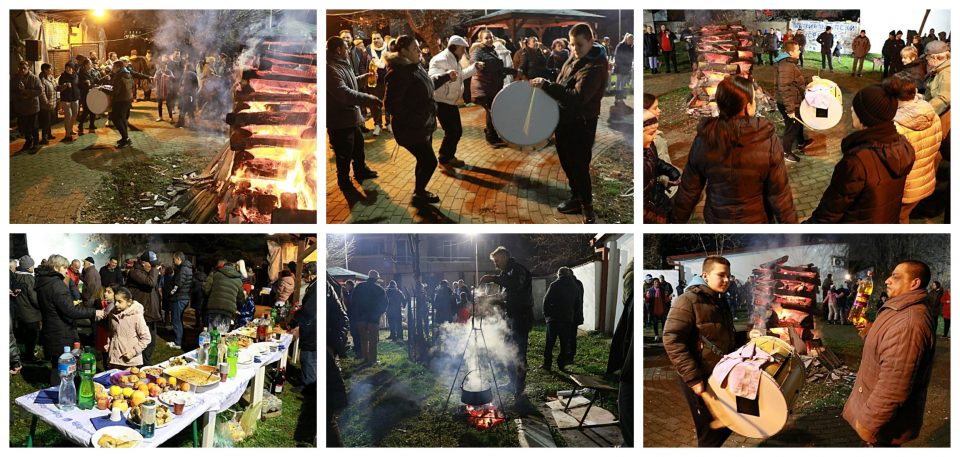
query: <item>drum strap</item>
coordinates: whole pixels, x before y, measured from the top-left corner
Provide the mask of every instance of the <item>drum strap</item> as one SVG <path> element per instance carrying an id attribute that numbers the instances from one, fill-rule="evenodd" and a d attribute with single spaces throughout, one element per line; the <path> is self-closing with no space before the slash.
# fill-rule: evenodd
<path id="1" fill-rule="evenodd" d="M 718 347 L 702 334 L 700 336 L 701 340 L 707 348 L 720 357 L 723 358 L 726 354 Z"/>

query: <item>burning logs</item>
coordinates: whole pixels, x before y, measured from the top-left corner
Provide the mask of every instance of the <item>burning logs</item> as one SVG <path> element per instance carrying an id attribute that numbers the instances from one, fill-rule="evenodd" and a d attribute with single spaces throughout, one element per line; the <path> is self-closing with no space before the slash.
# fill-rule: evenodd
<path id="1" fill-rule="evenodd" d="M 785 256 L 762 265 L 753 271 L 755 279 L 754 292 L 754 313 L 753 318 L 754 328 L 762 333 L 769 332 L 792 344 L 799 354 L 806 354 L 810 342 L 814 337 L 814 319 L 813 314 L 817 291 L 820 284 L 819 269 L 812 264 L 800 266 L 784 266 L 789 257 Z"/>

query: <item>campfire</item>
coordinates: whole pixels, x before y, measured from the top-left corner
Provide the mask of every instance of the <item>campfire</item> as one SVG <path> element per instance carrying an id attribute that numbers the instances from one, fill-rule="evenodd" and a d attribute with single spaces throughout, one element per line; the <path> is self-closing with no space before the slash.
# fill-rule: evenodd
<path id="1" fill-rule="evenodd" d="M 287 41 L 269 38 L 244 54 L 240 81 L 235 88 L 233 112 L 227 114 L 225 121 L 230 127 L 230 142 L 201 174 L 185 181 L 193 186 L 194 196 L 182 211 L 192 222 L 259 223 L 315 223 L 317 206 L 316 148 L 317 100 L 317 70 L 316 45 L 314 41 Z"/>
<path id="2" fill-rule="evenodd" d="M 492 403 L 478 406 L 466 405 L 464 407 L 468 422 L 477 428 L 483 430 L 492 428 L 505 421 L 505 415 Z"/>
<path id="3" fill-rule="evenodd" d="M 756 281 L 754 287 L 754 314 L 752 318 L 754 329 L 763 334 L 769 333 L 792 345 L 799 354 L 816 356 L 819 349 L 816 344 L 810 343 L 815 339 L 814 306 L 816 302 L 816 290 L 820 283 L 819 269 L 812 264 L 794 267 L 783 265 L 789 258 L 785 256 L 778 259 L 768 262 L 753 270 Z"/>
<path id="4" fill-rule="evenodd" d="M 732 24 L 728 25 L 705 25 L 697 31 L 699 41 L 697 45 L 698 57 L 698 68 L 691 78 L 690 86 L 692 95 L 687 108 L 688 114 L 695 117 L 715 117 L 719 114 L 715 99 L 717 85 L 729 75 L 736 75 L 750 77 L 755 56 L 752 49 L 753 38 L 750 32 L 741 24 Z M 755 84 L 755 90 L 759 96 L 757 102 L 758 112 L 772 109 L 772 99 Z"/>

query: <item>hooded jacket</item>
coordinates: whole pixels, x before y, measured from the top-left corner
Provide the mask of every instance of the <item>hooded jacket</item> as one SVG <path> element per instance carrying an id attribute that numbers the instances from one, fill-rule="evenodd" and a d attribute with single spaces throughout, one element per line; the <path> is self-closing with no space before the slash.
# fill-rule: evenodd
<path id="1" fill-rule="evenodd" d="M 555 83 L 548 82 L 544 84 L 543 90 L 558 102 L 560 109 L 559 126 L 574 124 L 578 121 L 593 120 L 599 117 L 601 103 L 609 78 L 609 64 L 607 58 L 606 48 L 600 44 L 594 43 L 587 55 L 577 58 L 573 56 L 563 65 Z"/>
<path id="2" fill-rule="evenodd" d="M 387 308 L 387 298 L 384 289 L 374 281 L 368 279 L 356 285 L 350 297 L 350 306 L 356 308 L 355 315 L 357 323 L 377 323 Z"/>
<path id="3" fill-rule="evenodd" d="M 356 127 L 362 124 L 363 120 L 360 110 L 359 105 L 377 103 L 378 99 L 372 95 L 359 91 L 355 75 L 349 62 L 345 59 L 328 54 L 326 68 L 326 93 L 327 97 L 326 106 L 326 128 L 331 129 L 342 129 Z"/>
<path id="4" fill-rule="evenodd" d="M 843 139 L 841 146 L 843 156 L 836 166 L 830 184 L 824 193 L 818 206 L 808 222 L 823 223 L 898 223 L 905 182 L 915 160 L 914 148 L 896 129 L 892 121 L 852 133 Z"/>
<path id="5" fill-rule="evenodd" d="M 243 284 L 240 273 L 235 267 L 233 263 L 228 262 L 209 274 L 203 286 L 204 291 L 208 296 L 208 312 L 224 315 L 232 318 L 245 298 Z"/>
<path id="6" fill-rule="evenodd" d="M 863 59 L 867 54 L 871 48 L 871 44 L 869 38 L 865 36 L 862 37 L 858 35 L 852 42 L 852 49 L 854 57 Z"/>
<path id="7" fill-rule="evenodd" d="M 579 325 L 583 323 L 583 291 L 574 276 L 561 276 L 549 285 L 543 300 L 543 314 L 547 323 L 563 323 Z"/>
<path id="8" fill-rule="evenodd" d="M 692 145 L 687 165 L 683 171 L 679 190 L 673 199 L 673 212 L 670 220 L 676 223 L 686 223 L 698 202 L 703 191 L 706 186 L 706 204 L 704 208 L 704 217 L 707 223 L 767 223 L 775 219 L 781 223 L 796 223 L 797 219 L 783 155 L 782 143 L 776 135 L 772 124 L 764 118 L 741 118 L 729 122 L 739 122 L 740 140 L 725 157 L 718 159 L 708 158 L 712 153 L 704 137 L 704 127 L 707 120 L 700 124 L 699 131 Z"/>
<path id="9" fill-rule="evenodd" d="M 163 320 L 163 315 L 161 311 L 161 301 L 158 289 L 159 281 L 159 271 L 157 267 L 152 268 L 148 273 L 138 262 L 133 269 L 129 272 L 127 285 L 131 290 L 134 300 L 141 303 L 144 308 L 144 313 L 145 317 L 148 322 L 155 322 Z"/>
<path id="10" fill-rule="evenodd" d="M 174 268 L 173 286 L 177 288 L 173 295 L 174 300 L 190 300 L 193 283 L 193 265 L 188 259 L 182 259 L 182 263 Z"/>
<path id="11" fill-rule="evenodd" d="M 42 316 L 42 328 L 40 334 L 40 338 L 46 355 L 51 356 L 61 354 L 64 346 L 71 346 L 75 341 L 79 341 L 76 325 L 76 319 L 94 319 L 97 312 L 93 309 L 74 305 L 72 296 L 68 287 L 65 283 L 63 275 L 47 267 L 37 267 L 36 272 L 36 288 L 37 298 Z"/>
<path id="12" fill-rule="evenodd" d="M 485 97 L 492 100 L 499 92 L 503 88 L 505 75 L 516 75 L 516 69 L 507 68 L 504 62 L 499 56 L 494 46 L 487 47 L 482 45 L 471 51 L 470 59 L 471 65 L 481 62 L 484 62 L 484 69 L 478 69 L 471 81 L 471 93 L 474 98 L 480 98 Z"/>
<path id="13" fill-rule="evenodd" d="M 532 281 L 530 273 L 526 268 L 511 257 L 507 264 L 498 276 L 493 277 L 493 282 L 499 285 L 504 289 L 503 296 L 507 318 L 513 322 L 512 326 L 521 330 L 525 329 L 529 330 L 533 317 Z"/>
<path id="14" fill-rule="evenodd" d="M 135 300 L 128 308 L 122 311 L 115 309 L 109 317 L 109 326 L 111 333 L 107 341 L 107 350 L 110 364 L 124 366 L 138 366 L 143 365 L 142 351 L 151 343 L 151 334 L 144 318 L 144 306 Z M 137 355 L 130 359 L 124 359 L 123 354 L 134 351 Z"/>
<path id="15" fill-rule="evenodd" d="M 781 52 L 775 60 L 776 64 L 775 69 L 775 86 L 776 102 L 783 104 L 787 113 L 797 113 L 804 98 L 807 82 L 798 65 L 798 60 L 790 57 L 787 52 Z"/>
<path id="16" fill-rule="evenodd" d="M 450 105 L 457 105 L 458 101 L 463 96 L 464 87 L 463 80 L 473 77 L 477 73 L 476 64 L 471 64 L 465 68 L 462 68 L 460 61 L 449 49 L 445 49 L 430 59 L 428 75 L 432 78 L 439 78 L 445 76 L 448 71 L 452 70 L 458 72 L 458 77 L 457 81 L 450 81 L 447 78 L 448 83 L 435 83 L 435 88 L 433 96 L 437 103 L 444 103 Z"/>
<path id="17" fill-rule="evenodd" d="M 950 95 L 951 77 L 950 62 L 946 61 L 936 68 L 931 70 L 932 78 L 928 83 L 925 94 L 925 99 L 930 102 L 937 114 L 942 117 L 950 108 Z"/>
<path id="18" fill-rule="evenodd" d="M 843 409 L 843 417 L 866 443 L 901 444 L 918 436 L 923 423 L 927 390 L 930 381 L 935 351 L 935 324 L 932 313 L 927 305 L 927 291 L 922 289 L 907 292 L 886 301 L 879 311 L 876 320 L 868 331 L 864 344 L 861 362 L 853 389 Z"/>
<path id="19" fill-rule="evenodd" d="M 665 176 L 671 181 L 675 181 L 680 178 L 681 172 L 671 164 L 662 159 L 659 155 L 655 142 L 651 147 L 644 150 L 643 174 L 644 184 L 643 188 L 644 204 L 644 222 L 664 223 L 670 214 L 671 204 L 670 199 L 667 195 L 667 189 L 659 181 L 659 176 Z"/>
<path id="20" fill-rule="evenodd" d="M 42 316 L 38 302 L 36 290 L 36 280 L 33 273 L 26 271 L 22 271 L 18 270 L 13 276 L 12 282 L 16 282 L 16 285 L 11 284 L 11 289 L 15 286 L 22 291 L 15 298 L 15 318 L 20 322 L 30 324 L 42 321 Z"/>
<path id="21" fill-rule="evenodd" d="M 396 141 L 400 145 L 406 147 L 430 142 L 436 127 L 436 118 L 437 108 L 433 96 L 435 87 L 446 83 L 451 78 L 445 74 L 432 77 L 421 67 L 419 62 L 410 61 L 397 53 L 389 53 L 386 57 L 388 69 L 385 79 L 386 92 L 384 98 L 385 109 L 392 117 L 391 123 Z"/>
<path id="22" fill-rule="evenodd" d="M 730 353 L 746 341 L 745 335 L 735 332 L 733 317 L 721 294 L 714 291 L 706 285 L 691 281 L 685 292 L 673 302 L 663 328 L 663 343 L 669 359 L 684 381 L 690 386 L 706 381 L 723 355 Z M 714 351 L 711 346 L 715 346 L 721 354 Z"/>
<path id="23" fill-rule="evenodd" d="M 918 97 L 911 101 L 901 104 L 894 119 L 897 131 L 907 139 L 913 147 L 915 152 L 915 161 L 906 179 L 903 193 L 902 202 L 907 204 L 919 201 L 933 194 L 936 184 L 936 171 L 940 161 L 940 147 L 942 139 L 941 124 L 939 117 L 930 104 Z"/>

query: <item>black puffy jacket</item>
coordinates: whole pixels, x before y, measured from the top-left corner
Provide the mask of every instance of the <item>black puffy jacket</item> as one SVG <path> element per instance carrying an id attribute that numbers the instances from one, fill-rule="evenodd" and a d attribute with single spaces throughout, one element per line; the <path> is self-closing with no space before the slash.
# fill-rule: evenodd
<path id="1" fill-rule="evenodd" d="M 300 329 L 300 333 L 299 337 L 301 349 L 305 351 L 317 351 L 317 336 L 316 332 L 317 318 L 317 282 L 315 279 L 305 290 L 302 302 L 302 307 L 296 314 L 292 322 L 292 326 Z"/>
<path id="2" fill-rule="evenodd" d="M 564 64 L 555 82 L 548 82 L 543 85 L 543 90 L 558 102 L 560 109 L 560 119 L 559 123 L 561 127 L 579 121 L 599 118 L 601 102 L 609 81 L 609 64 L 607 58 L 606 49 L 603 45 L 595 43 L 587 55 L 579 58 L 573 57 Z"/>
<path id="3" fill-rule="evenodd" d="M 173 285 L 177 288 L 173 295 L 174 300 L 190 300 L 193 283 L 193 266 L 187 259 L 183 259 L 178 268 L 176 266 L 173 281 Z"/>
<path id="4" fill-rule="evenodd" d="M 737 122 L 740 135 L 739 142 L 723 157 L 711 157 L 720 153 L 710 150 L 705 138 L 704 127 L 708 119 L 701 123 L 690 150 L 688 162 L 682 173 L 680 188 L 672 200 L 673 210 L 671 221 L 675 223 L 687 223 L 705 187 L 707 192 L 704 218 L 707 223 L 769 223 L 775 219 L 781 223 L 796 223 L 797 219 L 783 155 L 782 143 L 775 133 L 773 125 L 764 118 L 739 118 L 729 122 Z"/>
<path id="5" fill-rule="evenodd" d="M 241 275 L 233 263 L 228 262 L 211 272 L 204 284 L 204 291 L 208 296 L 207 312 L 230 316 L 234 316 L 245 297 Z"/>
<path id="6" fill-rule="evenodd" d="M 493 277 L 492 281 L 504 289 L 503 297 L 507 319 L 512 320 L 514 328 L 529 329 L 532 324 L 533 312 L 532 282 L 530 272 L 513 258 L 510 258 L 507 264 L 498 276 Z"/>
<path id="7" fill-rule="evenodd" d="M 561 276 L 549 285 L 543 300 L 543 312 L 546 322 L 582 324 L 583 320 L 583 289 L 574 276 Z"/>
<path id="8" fill-rule="evenodd" d="M 667 176 L 670 181 L 675 181 L 681 178 L 681 172 L 674 166 L 659 158 L 655 145 L 651 143 L 651 147 L 644 150 L 644 163 L 643 174 L 644 184 L 643 188 L 644 208 L 644 222 L 651 223 L 663 223 L 670 214 L 671 206 L 670 198 L 666 195 L 666 187 L 661 184 L 658 179 L 659 176 Z"/>
<path id="9" fill-rule="evenodd" d="M 340 293 L 341 287 L 331 275 L 327 274 L 326 281 L 326 343 L 328 352 L 332 352 L 340 357 L 346 355 L 347 337 L 350 333 L 350 322 Z"/>
<path id="10" fill-rule="evenodd" d="M 830 184 L 824 193 L 816 210 L 807 222 L 816 223 L 898 223 L 905 182 L 915 160 L 915 151 L 909 141 L 897 132 L 894 122 L 890 122 L 854 132 L 843 139 L 841 145 L 843 156 L 836 166 Z"/>
<path id="11" fill-rule="evenodd" d="M 504 85 L 504 78 L 508 75 L 517 75 L 517 70 L 510 68 L 506 68 L 504 63 L 497 54 L 496 48 L 493 47 L 479 46 L 471 53 L 470 58 L 471 65 L 478 62 L 483 62 L 484 68 L 478 70 L 471 80 L 471 93 L 474 98 L 479 98 L 484 97 L 492 99 L 497 95 Z"/>
<path id="12" fill-rule="evenodd" d="M 374 281 L 367 280 L 357 284 L 350 296 L 350 307 L 356 307 L 355 315 L 357 323 L 378 323 L 380 318 L 387 308 L 387 298 L 384 289 Z"/>
<path id="13" fill-rule="evenodd" d="M 436 127 L 436 117 L 437 109 L 433 94 L 435 89 L 451 79 L 446 74 L 432 77 L 416 62 L 409 61 L 395 52 L 386 56 L 388 69 L 385 79 L 384 107 L 392 117 L 391 121 L 395 139 L 399 145 L 406 147 L 430 142 Z"/>
<path id="14" fill-rule="evenodd" d="M 532 79 L 540 77 L 547 77 L 547 58 L 540 49 L 525 47 L 519 51 L 520 55 L 518 69 L 518 73 L 522 73 L 526 79 Z"/>
<path id="15" fill-rule="evenodd" d="M 42 316 L 42 326 L 40 337 L 46 356 L 50 357 L 62 353 L 65 346 L 71 346 L 75 341 L 79 341 L 79 336 L 77 331 L 76 320 L 83 319 L 95 319 L 96 311 L 90 308 L 74 305 L 72 296 L 68 287 L 64 281 L 64 276 L 54 270 L 44 267 L 37 267 L 36 272 L 36 293 Z"/>

